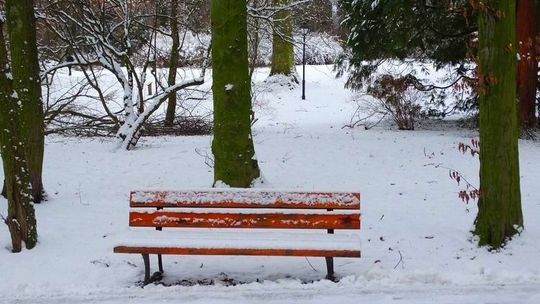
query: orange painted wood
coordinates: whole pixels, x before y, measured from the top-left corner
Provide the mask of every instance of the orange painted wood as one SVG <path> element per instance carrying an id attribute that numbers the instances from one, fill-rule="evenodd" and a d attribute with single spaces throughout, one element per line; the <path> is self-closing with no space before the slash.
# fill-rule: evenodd
<path id="1" fill-rule="evenodd" d="M 302 256 L 325 257 L 361 257 L 361 251 L 347 250 L 338 250 L 294 249 L 260 249 L 238 248 L 193 248 L 171 247 L 137 247 L 119 246 L 114 248 L 114 253 L 147 254 L 157 254 L 180 255 L 238 255 L 261 256 Z"/>
<path id="2" fill-rule="evenodd" d="M 229 213 L 203 213 L 181 212 L 168 212 L 164 211 L 150 212 L 142 212 L 132 211 L 129 215 L 129 225 L 133 227 L 177 227 L 222 228 L 273 228 L 296 229 L 360 229 L 360 213 L 340 214 L 330 213 L 326 214 L 286 213 L 261 213 L 251 214 Z"/>
<path id="3" fill-rule="evenodd" d="M 304 209 L 324 209 L 347 210 L 356 210 L 360 209 L 360 193 L 322 192 L 298 192 L 246 191 L 214 190 L 206 191 L 132 191 L 130 194 L 130 207 L 145 207 L 164 208 L 168 207 L 205 208 L 261 208 Z"/>

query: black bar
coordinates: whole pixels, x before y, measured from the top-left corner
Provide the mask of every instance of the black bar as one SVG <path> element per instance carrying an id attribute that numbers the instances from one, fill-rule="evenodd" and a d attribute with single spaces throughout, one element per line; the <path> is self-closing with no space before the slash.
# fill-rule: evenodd
<path id="1" fill-rule="evenodd" d="M 162 231 L 162 227 L 156 227 L 156 230 L 161 231 Z M 157 207 L 156 210 L 159 210 L 157 211 L 162 210 L 163 210 L 163 207 Z"/>
<path id="2" fill-rule="evenodd" d="M 305 63 L 306 59 L 305 54 L 306 42 L 306 35 L 304 32 L 303 37 L 303 61 L 302 59 L 303 67 L 302 86 L 302 100 L 304 100 L 306 99 L 305 94 Z"/>
<path id="3" fill-rule="evenodd" d="M 144 263 L 145 270 L 144 281 L 144 285 L 146 285 L 150 283 L 150 262 L 149 255 L 147 254 L 142 254 L 143 259 Z"/>
<path id="4" fill-rule="evenodd" d="M 327 274 L 326 279 L 328 280 L 335 281 L 334 270 L 334 268 L 333 257 L 326 257 L 327 270 Z"/>
<path id="5" fill-rule="evenodd" d="M 333 257 L 326 257 L 327 270 L 327 274 L 326 279 L 333 281 L 335 281 L 334 270 L 334 264 Z M 328 229 L 327 232 L 329 234 L 334 234 L 334 229 Z M 327 209 L 327 211 L 333 211 L 333 209 Z"/>
<path id="6" fill-rule="evenodd" d="M 158 264 L 159 270 L 162 274 L 164 273 L 162 261 L 162 255 L 160 254 L 158 254 Z"/>

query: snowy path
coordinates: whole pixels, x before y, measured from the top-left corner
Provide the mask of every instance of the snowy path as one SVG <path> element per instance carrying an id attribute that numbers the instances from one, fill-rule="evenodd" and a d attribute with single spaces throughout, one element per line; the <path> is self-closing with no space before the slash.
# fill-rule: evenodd
<path id="1" fill-rule="evenodd" d="M 355 304 L 359 303 L 382 304 L 392 303 L 401 304 L 413 303 L 464 304 L 480 304 L 484 303 L 495 304 L 515 303 L 526 304 L 540 303 L 540 285 L 517 285 L 437 288 L 421 287 L 402 289 L 346 289 L 337 287 L 321 289 L 317 284 L 306 285 L 302 288 L 291 289 L 277 285 L 270 288 L 257 288 L 256 284 L 250 284 L 246 286 L 230 287 L 173 288 L 152 290 L 138 290 L 121 294 L 116 293 L 93 295 L 67 296 L 54 296 L 46 298 L 29 298 L 13 300 L 4 303 L 16 303 L 21 304 L 40 303 L 44 304 L 51 303 L 59 304 L 94 303 L 113 304 L 120 303 L 124 304 L 131 303 L 151 304 L 158 303 L 196 303 L 205 304 L 232 303 L 236 304 L 245 303 L 295 303 L 299 304 L 306 303 L 314 304 L 323 303 Z"/>

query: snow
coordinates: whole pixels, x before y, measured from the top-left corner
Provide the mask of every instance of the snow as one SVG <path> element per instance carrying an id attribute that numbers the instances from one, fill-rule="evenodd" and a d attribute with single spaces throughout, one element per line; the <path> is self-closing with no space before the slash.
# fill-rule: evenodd
<path id="1" fill-rule="evenodd" d="M 136 150 L 111 152 L 115 139 L 86 139 L 51 136 L 47 138 L 44 179 L 49 200 L 35 207 L 38 220 L 39 243 L 35 249 L 12 255 L 7 227 L 0 225 L 0 303 L 332 303 L 540 303 L 540 195 L 536 190 L 540 176 L 538 141 L 520 141 L 521 180 L 525 230 L 498 253 L 477 247 L 470 232 L 477 210 L 475 203 L 464 204 L 457 197 L 459 186 L 449 178 L 447 170 L 434 167 L 439 164 L 458 170 L 473 183 L 478 183 L 478 159 L 458 152 L 457 145 L 477 136 L 475 131 L 458 127 L 451 120 L 420 124 L 416 131 L 398 131 L 388 122 L 370 130 L 341 128 L 348 122 L 355 108 L 354 94 L 343 89 L 343 79 L 335 79 L 331 67 L 309 66 L 307 70 L 306 101 L 302 101 L 300 89 L 268 87 L 263 83 L 269 69 L 259 69 L 254 90 L 255 115 L 259 119 L 254 126 L 253 135 L 258 160 L 266 181 L 264 187 L 302 191 L 359 191 L 362 196 L 362 226 L 358 238 L 362 245 L 362 258 L 335 258 L 335 268 L 342 281 L 335 283 L 323 280 L 326 270 L 323 258 L 218 256 L 164 256 L 165 275 L 163 282 L 174 286 L 150 285 L 141 289 L 137 282 L 143 278 L 143 263 L 139 255 L 112 254 L 113 247 L 129 240 L 128 216 L 130 191 L 138 189 L 166 190 L 207 188 L 213 184 L 213 171 L 205 163 L 204 153 L 210 154 L 211 136 L 142 138 Z M 7 215 L 6 203 L 2 198 L 0 214 Z M 214 285 L 183 286 L 213 281 Z M 241 284 L 230 286 L 230 280 Z"/>
<path id="2" fill-rule="evenodd" d="M 258 249 L 303 249 L 308 250 L 312 249 L 327 250 L 353 250 L 357 251 L 361 250 L 360 234 L 356 231 L 338 231 L 334 234 L 328 234 L 323 230 L 316 232 L 312 231 L 304 232 L 272 231 L 267 231 L 239 229 L 226 230 L 206 229 L 182 229 L 179 233 L 178 229 L 171 229 L 157 233 L 151 229 L 143 231 L 139 227 L 136 232 L 130 231 L 118 238 L 117 246 L 150 247 L 178 247 L 180 243 L 182 248 L 213 248 L 222 249 L 235 248 Z"/>
<path id="3" fill-rule="evenodd" d="M 334 63 L 343 52 L 343 49 L 338 38 L 325 33 L 308 33 L 306 37 L 306 61 L 310 64 L 327 64 Z M 196 34 L 190 31 L 186 31 L 183 44 L 179 54 L 181 58 L 185 58 L 189 60 L 195 60 L 204 56 L 211 39 L 209 32 Z M 271 64 L 272 48 L 272 35 L 271 31 L 260 30 L 259 33 L 259 43 L 257 61 L 257 65 L 261 65 L 267 66 Z M 158 33 L 157 38 L 157 43 L 158 53 L 165 55 L 170 53 L 172 46 L 172 38 Z M 303 37 L 300 33 L 296 33 L 292 39 L 294 42 L 294 59 L 296 64 L 302 64 L 302 55 Z"/>
<path id="4" fill-rule="evenodd" d="M 358 193 L 344 192 L 319 191 L 315 192 L 298 192 L 276 189 L 258 189 L 207 189 L 159 192 L 149 191 L 133 191 L 131 194 L 131 201 L 135 203 L 150 204 L 158 201 L 167 204 L 173 204 L 179 202 L 184 202 L 192 204 L 205 204 L 216 205 L 233 202 L 238 203 L 247 203 L 259 205 L 271 205 L 277 202 L 292 205 L 302 204 L 313 205 L 317 203 L 331 203 L 345 207 L 358 207 L 360 202 Z"/>

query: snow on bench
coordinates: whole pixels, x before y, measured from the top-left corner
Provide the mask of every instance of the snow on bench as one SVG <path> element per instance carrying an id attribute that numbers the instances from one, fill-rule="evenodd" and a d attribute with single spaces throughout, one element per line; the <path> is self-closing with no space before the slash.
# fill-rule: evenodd
<path id="1" fill-rule="evenodd" d="M 351 252 L 353 255 L 360 250 L 360 241 L 357 232 L 338 234 L 328 234 L 317 231 L 310 231 L 304 232 L 284 230 L 275 231 L 266 229 L 262 230 L 245 230 L 240 231 L 233 229 L 215 231 L 215 229 L 194 229 L 186 228 L 181 234 L 176 231 L 167 230 L 157 233 L 153 230 L 140 231 L 121 236 L 125 239 L 117 246 L 159 248 L 178 247 L 179 243 L 183 247 L 201 249 L 232 249 L 236 248 L 249 249 L 265 249 L 270 248 L 288 250 L 334 250 Z M 153 255 L 159 252 L 152 252 Z"/>
<path id="2" fill-rule="evenodd" d="M 166 228 L 184 228 L 183 233 L 179 234 L 169 230 L 159 233 L 147 230 L 141 231 L 113 249 L 115 253 L 142 254 L 145 267 L 145 285 L 162 276 L 163 271 L 162 254 L 187 255 L 248 255 L 271 256 L 312 256 L 325 257 L 327 264 L 327 278 L 334 280 L 333 257 L 360 257 L 360 244 L 358 235 L 335 235 L 334 230 L 360 230 L 360 194 L 343 192 L 299 192 L 250 189 L 210 189 L 205 190 L 171 191 L 132 191 L 130 197 L 130 205 L 133 209 L 129 212 L 129 227 L 150 227 L 159 230 Z M 150 277 L 150 254 L 158 254 L 159 271 Z M 324 229 L 327 233 L 314 233 L 313 229 Z M 149 211 L 143 208 L 157 208 Z"/>
<path id="3" fill-rule="evenodd" d="M 206 208 L 279 208 L 310 209 L 358 209 L 360 205 L 360 193 L 338 192 L 304 192 L 276 191 L 252 189 L 241 189 L 228 188 L 226 189 L 196 190 L 180 191 L 132 191 L 130 195 L 130 207 L 179 207 Z"/>

